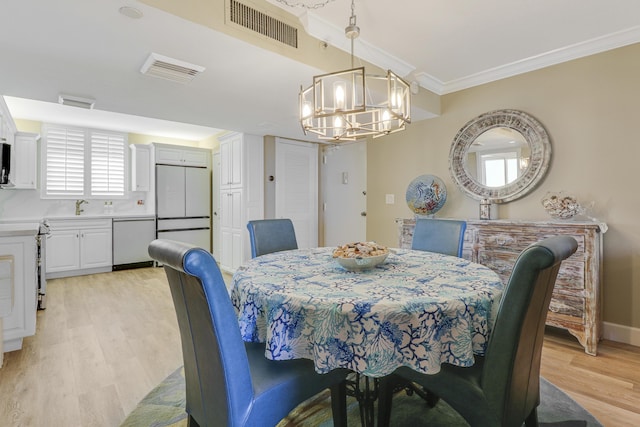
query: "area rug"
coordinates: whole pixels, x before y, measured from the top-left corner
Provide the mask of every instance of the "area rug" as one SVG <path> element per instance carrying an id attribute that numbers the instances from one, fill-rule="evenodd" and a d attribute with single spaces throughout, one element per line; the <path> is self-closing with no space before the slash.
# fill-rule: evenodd
<path id="1" fill-rule="evenodd" d="M 184 371 L 180 367 L 147 395 L 125 420 L 120 427 L 187 427 L 187 421 L 185 412 Z M 542 377 L 541 382 L 541 404 L 538 410 L 540 425 L 547 427 L 602 427 L 601 423 L 567 395 Z M 394 397 L 391 426 L 403 427 L 407 426 L 418 427 L 425 426 L 462 427 L 469 426 L 458 414 L 441 400 L 434 408 L 428 408 L 418 396 L 408 396 L 402 392 Z M 326 391 L 310 399 L 299 406 L 280 422 L 277 427 L 332 427 L 329 391 Z M 348 427 L 360 427 L 360 421 L 357 401 L 349 398 Z"/>

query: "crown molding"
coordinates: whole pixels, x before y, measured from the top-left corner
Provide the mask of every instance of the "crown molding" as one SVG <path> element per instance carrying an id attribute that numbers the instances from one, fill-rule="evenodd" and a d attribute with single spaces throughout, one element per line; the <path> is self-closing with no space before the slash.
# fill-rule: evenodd
<path id="1" fill-rule="evenodd" d="M 363 40 L 358 40 L 357 57 L 367 61 L 383 69 L 390 69 L 400 76 L 408 76 L 413 73 L 413 79 L 418 82 L 420 86 L 438 95 L 442 95 L 477 86 L 565 62 L 640 42 L 640 26 L 635 26 L 627 29 L 520 60 L 446 82 L 439 79 L 425 72 L 418 70 L 412 65 L 382 50 Z M 350 53 L 351 49 L 350 41 L 344 36 L 344 30 L 319 17 L 312 12 L 305 12 L 300 18 L 306 30 L 310 35 L 326 42 L 340 49 Z"/>
<path id="2" fill-rule="evenodd" d="M 640 25 L 631 28 L 551 51 L 508 64 L 483 71 L 469 76 L 443 83 L 439 91 L 435 88 L 429 89 L 440 95 L 450 93 L 499 80 L 573 60 L 640 42 Z"/>

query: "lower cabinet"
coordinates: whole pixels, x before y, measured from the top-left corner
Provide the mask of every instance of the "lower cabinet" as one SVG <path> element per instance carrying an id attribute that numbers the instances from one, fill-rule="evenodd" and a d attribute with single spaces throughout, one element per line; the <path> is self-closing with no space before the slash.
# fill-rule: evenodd
<path id="1" fill-rule="evenodd" d="M 576 239 L 578 246 L 576 253 L 563 262 L 558 273 L 546 322 L 547 325 L 564 329 L 575 336 L 588 354 L 596 355 L 598 342 L 602 334 L 602 267 L 603 235 L 607 227 L 605 223 L 571 221 L 557 222 L 549 221 L 479 220 L 468 220 L 463 250 L 463 257 L 491 268 L 507 283 L 516 260 L 521 251 L 531 244 L 548 237 L 559 235 L 568 235 Z M 400 228 L 400 247 L 410 248 L 415 220 L 398 220 Z"/>
<path id="2" fill-rule="evenodd" d="M 2 364 L 2 353 L 22 349 L 23 338 L 35 334 L 36 326 L 37 293 L 36 272 L 37 265 L 36 256 L 36 239 L 35 231 L 33 235 L 24 235 L 0 237 L 0 368 Z"/>
<path id="3" fill-rule="evenodd" d="M 46 272 L 47 278 L 63 277 L 76 275 L 112 271 L 112 224 L 111 219 L 89 219 L 85 220 L 49 220 L 51 232 L 47 237 L 46 248 Z"/>

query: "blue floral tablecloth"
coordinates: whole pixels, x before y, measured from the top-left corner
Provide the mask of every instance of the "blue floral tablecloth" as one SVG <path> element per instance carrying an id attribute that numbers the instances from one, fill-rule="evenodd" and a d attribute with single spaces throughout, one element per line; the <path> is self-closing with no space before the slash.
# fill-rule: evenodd
<path id="1" fill-rule="evenodd" d="M 346 271 L 332 259 L 332 248 L 314 248 L 274 253 L 254 258 L 237 270 L 233 277 L 231 299 L 237 311 L 241 334 L 245 341 L 265 343 L 265 357 L 275 360 L 305 358 L 314 360 L 317 372 L 322 373 L 341 367 L 372 377 L 388 375 L 400 366 L 407 366 L 424 373 L 437 373 L 442 362 L 463 366 L 472 366 L 474 353 L 483 355 L 503 290 L 503 284 L 496 274 L 484 266 L 459 258 L 427 252 L 398 249 L 389 255 L 385 263 L 373 269 L 357 272 Z"/>

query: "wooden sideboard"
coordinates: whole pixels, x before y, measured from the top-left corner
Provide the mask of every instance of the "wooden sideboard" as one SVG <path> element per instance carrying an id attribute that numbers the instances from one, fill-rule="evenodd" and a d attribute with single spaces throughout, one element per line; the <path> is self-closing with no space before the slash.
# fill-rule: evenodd
<path id="1" fill-rule="evenodd" d="M 570 235 L 578 241 L 577 252 L 563 262 L 557 278 L 547 319 L 547 325 L 565 329 L 577 338 L 587 354 L 596 355 L 598 342 L 602 333 L 601 309 L 602 303 L 602 267 L 603 235 L 607 228 L 605 223 L 568 221 L 467 220 L 467 225 L 463 250 L 463 258 L 485 265 L 497 272 L 506 284 L 516 259 L 520 252 L 529 245 L 547 237 L 558 235 Z M 415 224 L 415 219 L 398 219 L 399 237 L 399 248 L 410 248 Z"/>

